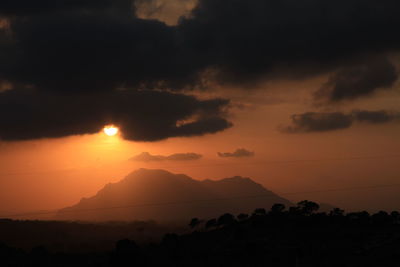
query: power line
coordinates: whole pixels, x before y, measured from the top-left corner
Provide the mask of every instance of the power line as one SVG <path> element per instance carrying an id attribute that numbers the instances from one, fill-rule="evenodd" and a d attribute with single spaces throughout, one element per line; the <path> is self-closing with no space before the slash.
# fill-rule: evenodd
<path id="1" fill-rule="evenodd" d="M 239 199 L 266 198 L 279 197 L 279 196 L 272 193 L 268 194 L 247 196 L 240 196 L 225 198 L 221 198 L 198 200 L 188 201 L 151 203 L 130 205 L 123 206 L 105 207 L 94 208 L 90 209 L 70 210 L 63 210 L 46 212 L 28 213 L 9 215 L 0 217 L 7 218 L 19 217 L 30 216 L 35 216 L 56 214 L 60 214 L 82 212 L 86 212 L 118 209 L 135 208 L 152 207 L 165 206 L 184 205 L 200 203 L 221 201 Z M 400 186 L 400 182 L 396 184 L 377 185 L 371 186 L 355 187 L 341 188 L 320 190 L 308 191 L 304 191 L 284 193 L 280 194 L 280 195 L 284 196 L 321 193 L 338 192 L 350 191 L 375 189 L 396 187 Z"/>
<path id="2" fill-rule="evenodd" d="M 0 176 L 7 176 L 24 175 L 40 175 L 58 173 L 63 173 L 74 172 L 78 171 L 78 169 L 74 169 L 70 168 L 72 169 L 64 169 L 48 170 L 40 171 L 22 172 L 12 172 L 0 173 Z"/>
<path id="3" fill-rule="evenodd" d="M 33 213 L 27 213 L 3 216 L 0 217 L 21 217 L 26 216 L 47 215 L 60 213 L 77 212 L 87 212 L 101 210 L 106 210 L 130 208 L 148 207 L 157 206 L 177 205 L 194 204 L 192 203 L 221 201 L 225 200 L 240 199 L 275 197 L 275 195 L 256 195 L 252 196 L 245 196 L 203 200 L 199 200 L 183 202 L 175 202 L 153 203 L 134 205 L 111 207 L 106 207 L 90 209 L 67 211 L 66 210 L 60 211 L 43 212 Z M 228 163 L 212 164 L 192 165 L 186 166 L 189 167 L 216 166 L 245 165 L 274 164 L 283 164 L 302 163 L 313 162 L 336 161 L 356 160 L 377 159 L 400 158 L 400 155 L 383 155 L 379 156 L 361 156 L 333 158 L 317 159 L 293 160 L 275 161 L 253 162 L 244 162 Z M 342 188 L 321 190 L 297 192 L 282 193 L 278 194 L 283 196 L 290 195 L 310 194 L 348 191 L 359 190 L 384 188 L 400 186 L 400 184 L 390 184 L 388 185 L 382 185 L 359 187 Z M 37 174 L 35 173 L 26 173 L 11 172 L 4 175 L 10 175 Z M 36 172 L 40 174 L 57 172 L 57 170 L 53 170 L 51 171 L 46 171 Z M 68 171 L 76 171 L 72 169 L 59 170 L 63 172 Z"/>
<path id="4" fill-rule="evenodd" d="M 383 155 L 379 156 L 365 156 L 343 157 L 332 158 L 312 159 L 303 159 L 305 160 L 297 159 L 293 160 L 271 161 L 248 162 L 233 162 L 225 163 L 205 164 L 189 165 L 185 165 L 185 167 L 200 167 L 221 166 L 244 165 L 259 165 L 280 164 L 284 164 L 307 163 L 318 162 L 341 161 L 347 161 L 360 160 L 377 159 L 381 159 L 400 158 L 400 155 Z M 182 167 L 180 166 L 164 166 L 164 168 L 173 167 Z"/>

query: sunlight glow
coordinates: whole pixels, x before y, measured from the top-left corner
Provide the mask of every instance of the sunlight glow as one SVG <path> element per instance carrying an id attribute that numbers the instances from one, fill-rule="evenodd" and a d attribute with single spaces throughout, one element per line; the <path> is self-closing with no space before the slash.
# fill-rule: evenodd
<path id="1" fill-rule="evenodd" d="M 116 126 L 112 125 L 107 125 L 109 126 L 105 126 L 103 131 L 106 135 L 112 137 L 110 136 L 114 136 L 118 134 L 119 130 Z"/>

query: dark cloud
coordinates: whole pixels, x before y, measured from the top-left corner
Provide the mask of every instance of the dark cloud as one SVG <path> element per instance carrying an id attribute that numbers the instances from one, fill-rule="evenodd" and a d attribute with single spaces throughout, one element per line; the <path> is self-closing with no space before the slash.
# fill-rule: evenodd
<path id="1" fill-rule="evenodd" d="M 175 30 L 159 22 L 105 14 L 94 14 L 78 13 L 73 15 L 58 14 L 18 20 L 13 23 L 13 29 L 15 42 L 9 50 L 14 57 L 8 56 L 8 61 L 0 63 L 0 75 L 10 81 L 21 84 L 32 85 L 39 90 L 73 92 L 111 90 L 122 88 L 149 89 L 157 87 L 174 89 L 183 87 L 191 78 L 190 67 L 185 67 L 186 62 L 179 58 L 177 45 L 174 38 Z M 22 56 L 18 54 L 18 50 L 23 52 Z"/>
<path id="2" fill-rule="evenodd" d="M 391 122 L 400 118 L 400 114 L 386 111 L 372 111 L 358 110 L 350 113 L 335 112 L 331 113 L 326 113 L 310 112 L 302 114 L 296 114 L 292 116 L 292 125 L 280 128 L 281 132 L 292 133 L 324 132 L 350 128 L 354 123 L 358 122 L 362 123 L 379 124 Z"/>
<path id="3" fill-rule="evenodd" d="M 292 125 L 281 129 L 283 131 L 288 133 L 311 132 L 322 132 L 349 128 L 353 122 L 353 116 L 349 115 L 338 112 L 330 113 L 323 113 L 310 112 L 302 114 L 296 114 L 292 116 Z"/>
<path id="4" fill-rule="evenodd" d="M 200 0 L 198 6 L 194 9 L 190 18 L 182 20 L 179 27 L 186 41 L 186 45 L 196 52 L 198 63 L 215 67 L 219 81 L 237 83 L 257 80 L 267 74 L 273 72 L 277 69 L 284 70 L 286 76 L 312 74 L 332 69 L 361 59 L 367 54 L 381 52 L 399 48 L 400 38 L 394 34 L 400 24 L 400 18 L 396 12 L 400 7 L 400 2 L 393 0 L 366 0 L 361 2 L 357 0 L 330 0 L 326 1 L 312 0 L 286 0 L 282 1 L 268 0 Z"/>
<path id="5" fill-rule="evenodd" d="M 228 158 L 238 158 L 249 157 L 253 157 L 255 154 L 256 153 L 251 151 L 241 148 L 243 149 L 238 149 L 234 152 L 233 153 L 227 152 L 223 153 L 219 152 L 217 153 L 219 157 Z"/>
<path id="6" fill-rule="evenodd" d="M 182 46 L 177 29 L 155 20 L 146 20 L 137 18 L 132 8 L 133 1 L 123 0 L 114 1 L 108 0 L 103 0 L 99 2 L 86 0 L 81 5 L 79 1 L 57 1 L 48 5 L 52 12 L 44 12 L 40 7 L 49 1 L 41 0 L 38 4 L 38 9 L 32 8 L 32 3 L 26 7 L 30 12 L 25 11 L 22 7 L 14 12 L 29 15 L 12 16 L 10 20 L 12 33 L 7 36 L 3 33 L 0 40 L 4 39 L 0 58 L 5 60 L 0 61 L 0 78 L 17 84 L 34 87 L 38 90 L 73 92 L 109 90 L 113 90 L 121 88 L 138 89 L 163 89 L 174 90 L 183 88 L 197 83 L 200 70 Z M 61 8 L 66 5 L 71 8 Z"/>
<path id="7" fill-rule="evenodd" d="M 353 115 L 355 120 L 359 122 L 369 123 L 374 124 L 380 124 L 389 122 L 400 119 L 400 115 L 399 113 L 384 111 L 385 110 L 375 111 L 355 110 L 357 111 L 353 111 Z"/>
<path id="8" fill-rule="evenodd" d="M 176 153 L 178 154 L 173 154 L 167 157 L 168 160 L 181 161 L 193 160 L 197 160 L 203 157 L 202 156 L 202 155 L 194 153 Z"/>
<path id="9" fill-rule="evenodd" d="M 365 58 L 364 56 L 399 49 L 400 37 L 395 33 L 400 25 L 400 18 L 397 13 L 400 3 L 394 0 L 366 0 L 361 3 L 357 0 L 322 1 L 316 0 L 287 0 L 283 1 L 267 0 L 201 0 L 188 18 L 182 18 L 177 26 L 168 26 L 159 21 L 139 19 L 132 8 L 134 1 L 126 0 L 82 0 L 58 0 L 50 1 L 10 0 L 0 2 L 0 9 L 5 14 L 13 14 L 11 23 L 13 44 L 7 54 L 7 60 L 0 63 L 0 76 L 7 80 L 34 86 L 40 89 L 73 91 L 114 89 L 119 87 L 136 88 L 158 88 L 179 89 L 196 86 L 200 83 L 202 74 L 206 71 L 219 81 L 231 83 L 253 82 L 279 69 L 286 75 L 314 74 Z"/>
<path id="10" fill-rule="evenodd" d="M 0 31 L 0 83 L 8 82 L 15 88 L 15 92 L 5 92 L 0 95 L 0 109 L 1 137 L 6 140 L 17 140 L 97 132 L 107 122 L 120 123 L 125 139 L 152 141 L 177 136 L 191 136 L 218 132 L 232 126 L 221 113 L 227 102 L 223 100 L 200 101 L 192 97 L 158 92 L 163 90 L 175 92 L 203 86 L 204 74 L 218 82 L 239 84 L 257 81 L 277 74 L 300 77 L 333 70 L 350 63 L 368 61 L 372 54 L 383 54 L 400 49 L 400 35 L 396 34 L 400 24 L 400 2 L 396 0 L 301 0 L 199 0 L 197 6 L 187 18 L 181 18 L 177 26 L 169 26 L 159 21 L 141 19 L 136 16 L 133 0 L 2 0 L 0 4 L 0 16 L 5 17 L 10 21 L 10 29 Z M 366 71 L 354 71 L 370 78 L 369 83 L 360 78 L 349 88 L 336 81 L 334 98 L 353 98 L 373 91 L 377 88 L 390 86 L 394 76 L 392 66 L 385 62 L 372 62 Z M 141 89 L 158 91 L 153 93 L 142 93 Z M 194 121 L 184 124 L 180 123 L 194 117 Z M 346 125 L 346 120 L 337 126 Z M 322 129 L 330 127 L 321 125 Z M 23 89 L 30 90 L 27 94 Z"/>
<path id="11" fill-rule="evenodd" d="M 198 160 L 202 158 L 202 155 L 194 153 L 178 153 L 167 156 L 157 155 L 153 155 L 147 152 L 144 152 L 140 154 L 131 158 L 130 160 L 135 161 L 145 162 L 164 161 L 189 161 Z"/>
<path id="12" fill-rule="evenodd" d="M 129 7 L 134 8 L 132 4 L 132 0 L 37 0 L 33 1 L 27 0 L 2 0 L 0 3 L 0 15 L 17 16 L 43 15 L 47 13 L 62 12 L 86 11 L 85 12 L 96 10 L 96 11 L 108 9 L 123 8 Z"/>
<path id="13" fill-rule="evenodd" d="M 142 152 L 142 153 L 135 156 L 129 159 L 131 160 L 130 161 L 150 162 L 158 161 L 162 161 L 166 159 L 166 156 L 158 155 L 151 155 L 150 153 L 146 152 Z"/>
<path id="14" fill-rule="evenodd" d="M 355 99 L 362 96 L 369 95 L 379 89 L 384 89 L 391 88 L 398 78 L 398 74 L 394 65 L 386 58 L 377 58 L 358 65 L 345 68 L 332 75 L 329 80 L 315 95 L 318 100 L 326 100 L 336 102 L 343 100 Z"/>
<path id="15" fill-rule="evenodd" d="M 0 94 L 0 139 L 5 140 L 26 140 L 40 138 L 52 138 L 73 135 L 97 133 L 106 125 L 111 123 L 119 126 L 123 138 L 130 140 L 143 141 L 155 141 L 173 137 L 187 137 L 219 132 L 233 126 L 230 122 L 223 118 L 225 106 L 229 103 L 224 99 L 199 100 L 194 97 L 185 95 L 151 91 L 131 92 L 132 91 L 107 92 L 92 94 L 56 94 L 47 92 L 41 93 L 16 90 L 10 90 Z"/>

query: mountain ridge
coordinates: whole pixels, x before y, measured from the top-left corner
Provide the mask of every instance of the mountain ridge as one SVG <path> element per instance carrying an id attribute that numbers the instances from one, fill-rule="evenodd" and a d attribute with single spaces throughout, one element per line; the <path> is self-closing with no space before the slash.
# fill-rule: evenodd
<path id="1" fill-rule="evenodd" d="M 131 173 L 118 182 L 107 184 L 93 196 L 88 198 L 83 198 L 75 205 L 60 210 L 55 218 L 66 220 L 102 221 L 121 220 L 142 220 L 175 221 L 187 220 L 193 217 L 210 218 L 227 212 L 234 213 L 251 212 L 256 208 L 269 208 L 276 203 L 288 205 L 293 204 L 288 200 L 283 198 L 268 190 L 261 185 L 248 178 L 236 176 L 219 180 L 208 180 L 198 181 L 184 174 L 176 174 L 163 170 L 151 170 L 142 168 Z"/>

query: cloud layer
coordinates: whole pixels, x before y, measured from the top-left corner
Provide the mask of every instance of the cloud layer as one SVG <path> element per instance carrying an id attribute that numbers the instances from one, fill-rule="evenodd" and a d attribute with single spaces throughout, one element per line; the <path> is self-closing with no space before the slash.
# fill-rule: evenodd
<path id="1" fill-rule="evenodd" d="M 0 138 L 7 141 L 62 137 L 69 135 L 74 135 L 98 133 L 107 124 L 115 124 L 120 128 L 122 137 L 128 140 L 143 141 L 155 141 L 173 137 L 187 137 L 219 132 L 233 126 L 230 122 L 223 118 L 224 110 L 229 102 L 223 99 L 199 100 L 194 97 L 180 94 L 175 94 L 164 92 L 151 92 L 147 91 L 137 92 L 132 91 L 106 92 L 94 94 L 56 94 L 48 92 L 41 93 L 15 90 L 10 90 L 0 94 Z"/>
<path id="2" fill-rule="evenodd" d="M 391 62 L 379 59 L 388 52 L 399 51 L 400 37 L 397 33 L 400 23 L 400 2 L 393 0 L 328 0 L 284 0 L 200 0 L 189 16 L 181 19 L 175 27 L 159 21 L 142 19 L 136 15 L 135 0 L 36 0 L 6 0 L 0 2 L 0 17 L 9 21 L 10 29 L 0 28 L 0 84 L 10 84 L 14 92 L 1 92 L 0 138 L 7 140 L 18 140 L 92 133 L 97 131 L 107 122 L 119 124 L 126 139 L 152 141 L 178 136 L 192 136 L 219 132 L 232 126 L 226 117 L 227 100 L 215 99 L 204 101 L 183 95 L 184 89 L 202 88 L 209 80 L 222 84 L 243 85 L 278 76 L 301 78 L 329 71 L 337 71 L 322 91 L 332 102 L 370 94 L 378 89 L 391 87 L 398 76 Z M 338 127 L 344 127 L 349 123 L 344 120 Z M 330 128 L 321 124 L 317 129 Z M 181 121 L 193 121 L 184 125 Z M 153 93 L 142 93 L 151 89 Z"/>
<path id="3" fill-rule="evenodd" d="M 188 18 L 182 18 L 177 26 L 169 26 L 155 20 L 140 19 L 135 14 L 134 1 L 124 0 L 86 0 L 82 1 L 62 0 L 47 1 L 11 0 L 0 3 L 0 12 L 9 17 L 13 34 L 9 39 L 8 53 L 1 55 L 8 60 L 1 62 L 0 76 L 9 81 L 32 85 L 49 90 L 90 90 L 113 89 L 120 87 L 142 88 L 158 87 L 177 89 L 198 84 L 204 71 L 213 70 L 216 80 L 229 83 L 252 82 L 280 69 L 288 77 L 290 69 L 296 75 L 315 74 L 322 70 L 334 69 L 352 62 L 364 62 L 367 55 L 400 49 L 400 37 L 395 33 L 400 25 L 398 13 L 400 2 L 392 0 L 366 0 L 361 3 L 357 0 L 322 1 L 316 0 L 288 0 L 284 1 L 262 0 L 200 0 Z"/>
<path id="4" fill-rule="evenodd" d="M 357 110 L 350 113 L 335 112 L 331 113 L 325 113 L 311 112 L 300 114 L 296 114 L 292 116 L 292 125 L 280 128 L 281 132 L 292 133 L 324 132 L 338 130 L 350 128 L 355 122 L 374 124 L 381 124 L 395 121 L 400 119 L 400 114 L 382 110 L 378 111 L 369 111 Z"/>
<path id="5" fill-rule="evenodd" d="M 380 89 L 387 89 L 392 87 L 398 78 L 398 74 L 394 65 L 386 58 L 382 57 L 366 61 L 362 64 L 355 65 L 344 68 L 331 76 L 328 82 L 322 86 L 322 87 L 315 95 L 318 100 L 327 100 L 331 102 L 338 102 L 344 100 L 351 100 L 363 96 L 370 95 Z"/>
<path id="6" fill-rule="evenodd" d="M 226 158 L 236 158 L 253 157 L 255 154 L 255 152 L 250 151 L 246 149 L 240 148 L 233 152 L 225 152 L 223 153 L 219 152 L 217 153 L 219 157 Z"/>
<path id="7" fill-rule="evenodd" d="M 144 152 L 140 154 L 135 156 L 130 159 L 132 161 L 147 162 L 168 161 L 189 161 L 198 160 L 202 158 L 202 155 L 195 153 L 178 153 L 167 156 L 157 155 L 153 155 L 147 152 Z"/>

